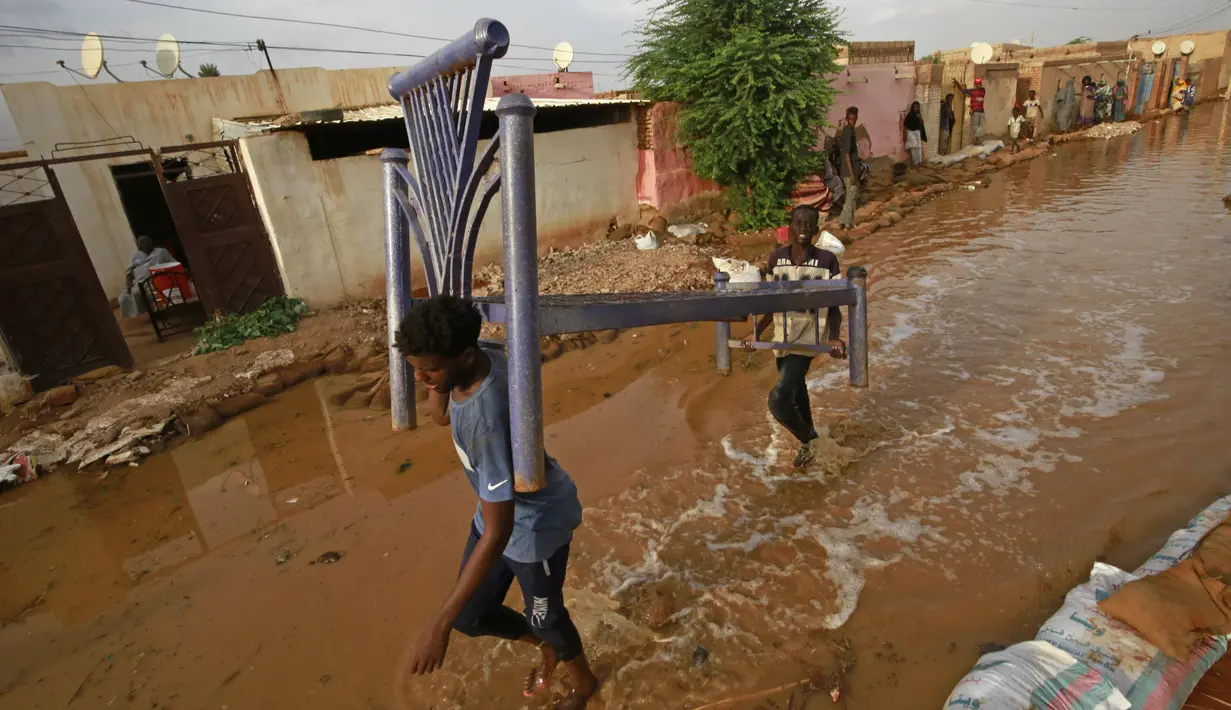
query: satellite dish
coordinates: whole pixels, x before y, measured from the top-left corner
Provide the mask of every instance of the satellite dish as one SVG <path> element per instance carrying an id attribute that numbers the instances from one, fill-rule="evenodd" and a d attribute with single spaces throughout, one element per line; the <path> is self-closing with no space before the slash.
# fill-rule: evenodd
<path id="1" fill-rule="evenodd" d="M 1151 48 L 1152 53 L 1157 57 L 1161 56 L 1165 53 L 1167 48 L 1166 43 L 1160 40 L 1154 43 Z"/>
<path id="2" fill-rule="evenodd" d="M 574 57 L 574 51 L 572 45 L 568 42 L 562 42 L 555 46 L 553 53 L 553 60 L 559 71 L 567 71 Z"/>
<path id="3" fill-rule="evenodd" d="M 987 43 L 977 42 L 972 47 L 970 55 L 973 62 L 979 65 L 985 64 L 993 58 L 994 51 L 991 45 Z"/>
<path id="4" fill-rule="evenodd" d="M 158 40 L 156 46 L 156 65 L 158 73 L 169 79 L 180 65 L 180 52 L 177 40 L 169 33 L 164 33 Z"/>
<path id="5" fill-rule="evenodd" d="M 98 76 L 103 67 L 104 61 L 104 56 L 102 40 L 97 33 L 88 33 L 83 40 L 81 49 L 82 71 L 88 78 L 93 79 Z"/>
<path id="6" fill-rule="evenodd" d="M 1195 50 L 1195 43 L 1191 40 L 1184 40 L 1180 45 L 1180 50 L 1182 54 L 1186 56 L 1192 54 Z"/>

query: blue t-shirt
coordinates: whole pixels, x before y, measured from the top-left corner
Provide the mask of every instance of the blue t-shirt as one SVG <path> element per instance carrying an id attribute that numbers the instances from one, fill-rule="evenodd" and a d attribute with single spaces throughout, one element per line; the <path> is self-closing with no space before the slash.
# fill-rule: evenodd
<path id="1" fill-rule="evenodd" d="M 515 492 L 514 486 L 508 390 L 508 365 L 504 354 L 484 349 L 491 362 L 491 370 L 476 393 L 463 402 L 450 400 L 450 417 L 454 444 L 468 479 L 480 500 L 495 503 L 513 501 L 515 505 L 513 532 L 503 554 L 514 562 L 529 563 L 545 560 L 570 541 L 573 532 L 581 523 L 582 511 L 574 482 L 552 457 L 546 456 L 546 485 L 538 492 L 526 494 Z M 479 534 L 484 530 L 480 504 L 474 517 L 474 524 Z"/>

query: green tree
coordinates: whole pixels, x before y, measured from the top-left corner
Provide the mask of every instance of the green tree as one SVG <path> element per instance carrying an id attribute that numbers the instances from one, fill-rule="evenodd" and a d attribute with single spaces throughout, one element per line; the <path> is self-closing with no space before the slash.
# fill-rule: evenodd
<path id="1" fill-rule="evenodd" d="M 1075 45 L 1084 44 L 1088 43 L 1093 42 L 1093 38 L 1086 36 L 1080 36 L 1066 43 L 1068 45 Z"/>
<path id="2" fill-rule="evenodd" d="M 838 26 L 838 13 L 823 0 L 663 0 L 638 27 L 639 49 L 629 61 L 628 73 L 636 89 L 652 100 L 679 102 L 677 141 L 690 153 L 696 173 L 723 186 L 728 204 L 742 214 L 745 228 L 756 229 L 783 224 L 790 195 L 803 178 L 823 168 L 824 154 L 813 150 L 836 94 L 828 78 L 839 70 L 835 60 L 845 38 Z"/>
<path id="3" fill-rule="evenodd" d="M 199 66 L 198 77 L 220 77 L 221 74 L 216 65 L 211 63 L 204 63 Z"/>

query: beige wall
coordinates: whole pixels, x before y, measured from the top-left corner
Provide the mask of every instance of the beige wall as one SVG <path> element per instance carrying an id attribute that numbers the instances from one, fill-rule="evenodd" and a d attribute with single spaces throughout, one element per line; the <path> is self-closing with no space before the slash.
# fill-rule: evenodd
<path id="1" fill-rule="evenodd" d="M 1142 38 L 1129 43 L 1132 52 L 1142 57 L 1153 58 L 1151 47 L 1157 41 L 1162 40 L 1167 46 L 1163 59 L 1177 59 L 1181 57 L 1180 46 L 1185 40 L 1191 40 L 1195 45 L 1195 49 L 1189 60 L 1190 65 L 1202 62 L 1208 59 L 1231 59 L 1231 31 L 1227 30 L 1212 32 Z M 1220 77 L 1219 88 L 1226 88 L 1228 80 L 1228 75 L 1225 69 Z"/>
<path id="2" fill-rule="evenodd" d="M 288 293 L 303 298 L 317 308 L 352 299 L 384 295 L 384 225 L 380 160 L 375 155 L 312 162 L 304 135 L 288 131 L 241 139 L 240 146 Z M 636 193 L 638 158 L 635 123 L 627 123 L 540 134 L 535 139 L 539 248 L 546 248 L 596 231 L 617 215 L 634 220 L 638 211 Z M 483 223 L 476 252 L 476 264 L 503 259 L 499 200 L 497 196 Z M 412 244 L 416 267 L 411 279 L 416 289 L 424 285 L 418 249 Z"/>
<path id="3" fill-rule="evenodd" d="M 59 86 L 43 82 L 6 84 L 0 88 L 31 160 L 51 156 L 56 143 L 94 141 L 129 135 L 143 147 L 153 148 L 213 140 L 213 119 L 276 115 L 286 112 L 388 103 L 387 79 L 397 69 L 387 68 L 335 71 L 311 68 L 280 70 L 276 86 L 269 72 L 241 76 Z M 63 165 L 54 168 L 99 278 L 108 295 L 117 295 L 122 288 L 124 269 L 135 248 L 135 241 L 108 166 L 138 160 L 132 157 Z M 113 150 L 137 148 L 136 144 L 117 145 Z"/>

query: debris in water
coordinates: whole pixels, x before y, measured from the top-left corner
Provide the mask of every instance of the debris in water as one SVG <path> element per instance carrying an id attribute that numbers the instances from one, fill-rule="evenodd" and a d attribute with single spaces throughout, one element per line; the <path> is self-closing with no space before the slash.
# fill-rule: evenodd
<path id="1" fill-rule="evenodd" d="M 309 563 L 311 565 L 318 564 L 331 564 L 335 563 L 343 558 L 344 553 L 339 551 L 329 551 L 322 554 L 317 558 Z"/>
<path id="2" fill-rule="evenodd" d="M 840 698 L 840 687 L 836 687 L 831 690 L 830 695 L 834 703 L 838 703 Z"/>
<path id="3" fill-rule="evenodd" d="M 292 505 L 296 504 L 299 500 L 299 498 L 298 497 L 294 497 L 286 500 L 286 504 L 288 505 Z"/>
<path id="4" fill-rule="evenodd" d="M 292 559 L 294 555 L 290 550 L 282 550 L 277 556 L 275 560 L 276 564 L 280 565 L 284 564 Z"/>
<path id="5" fill-rule="evenodd" d="M 710 654 L 709 650 L 704 647 L 705 646 L 698 645 L 694 650 L 692 654 L 692 659 L 695 666 L 699 667 L 705 664 L 709 658 Z"/>
<path id="6" fill-rule="evenodd" d="M 397 473 L 402 474 L 411 468 L 413 464 L 411 460 L 407 459 L 398 466 Z"/>

